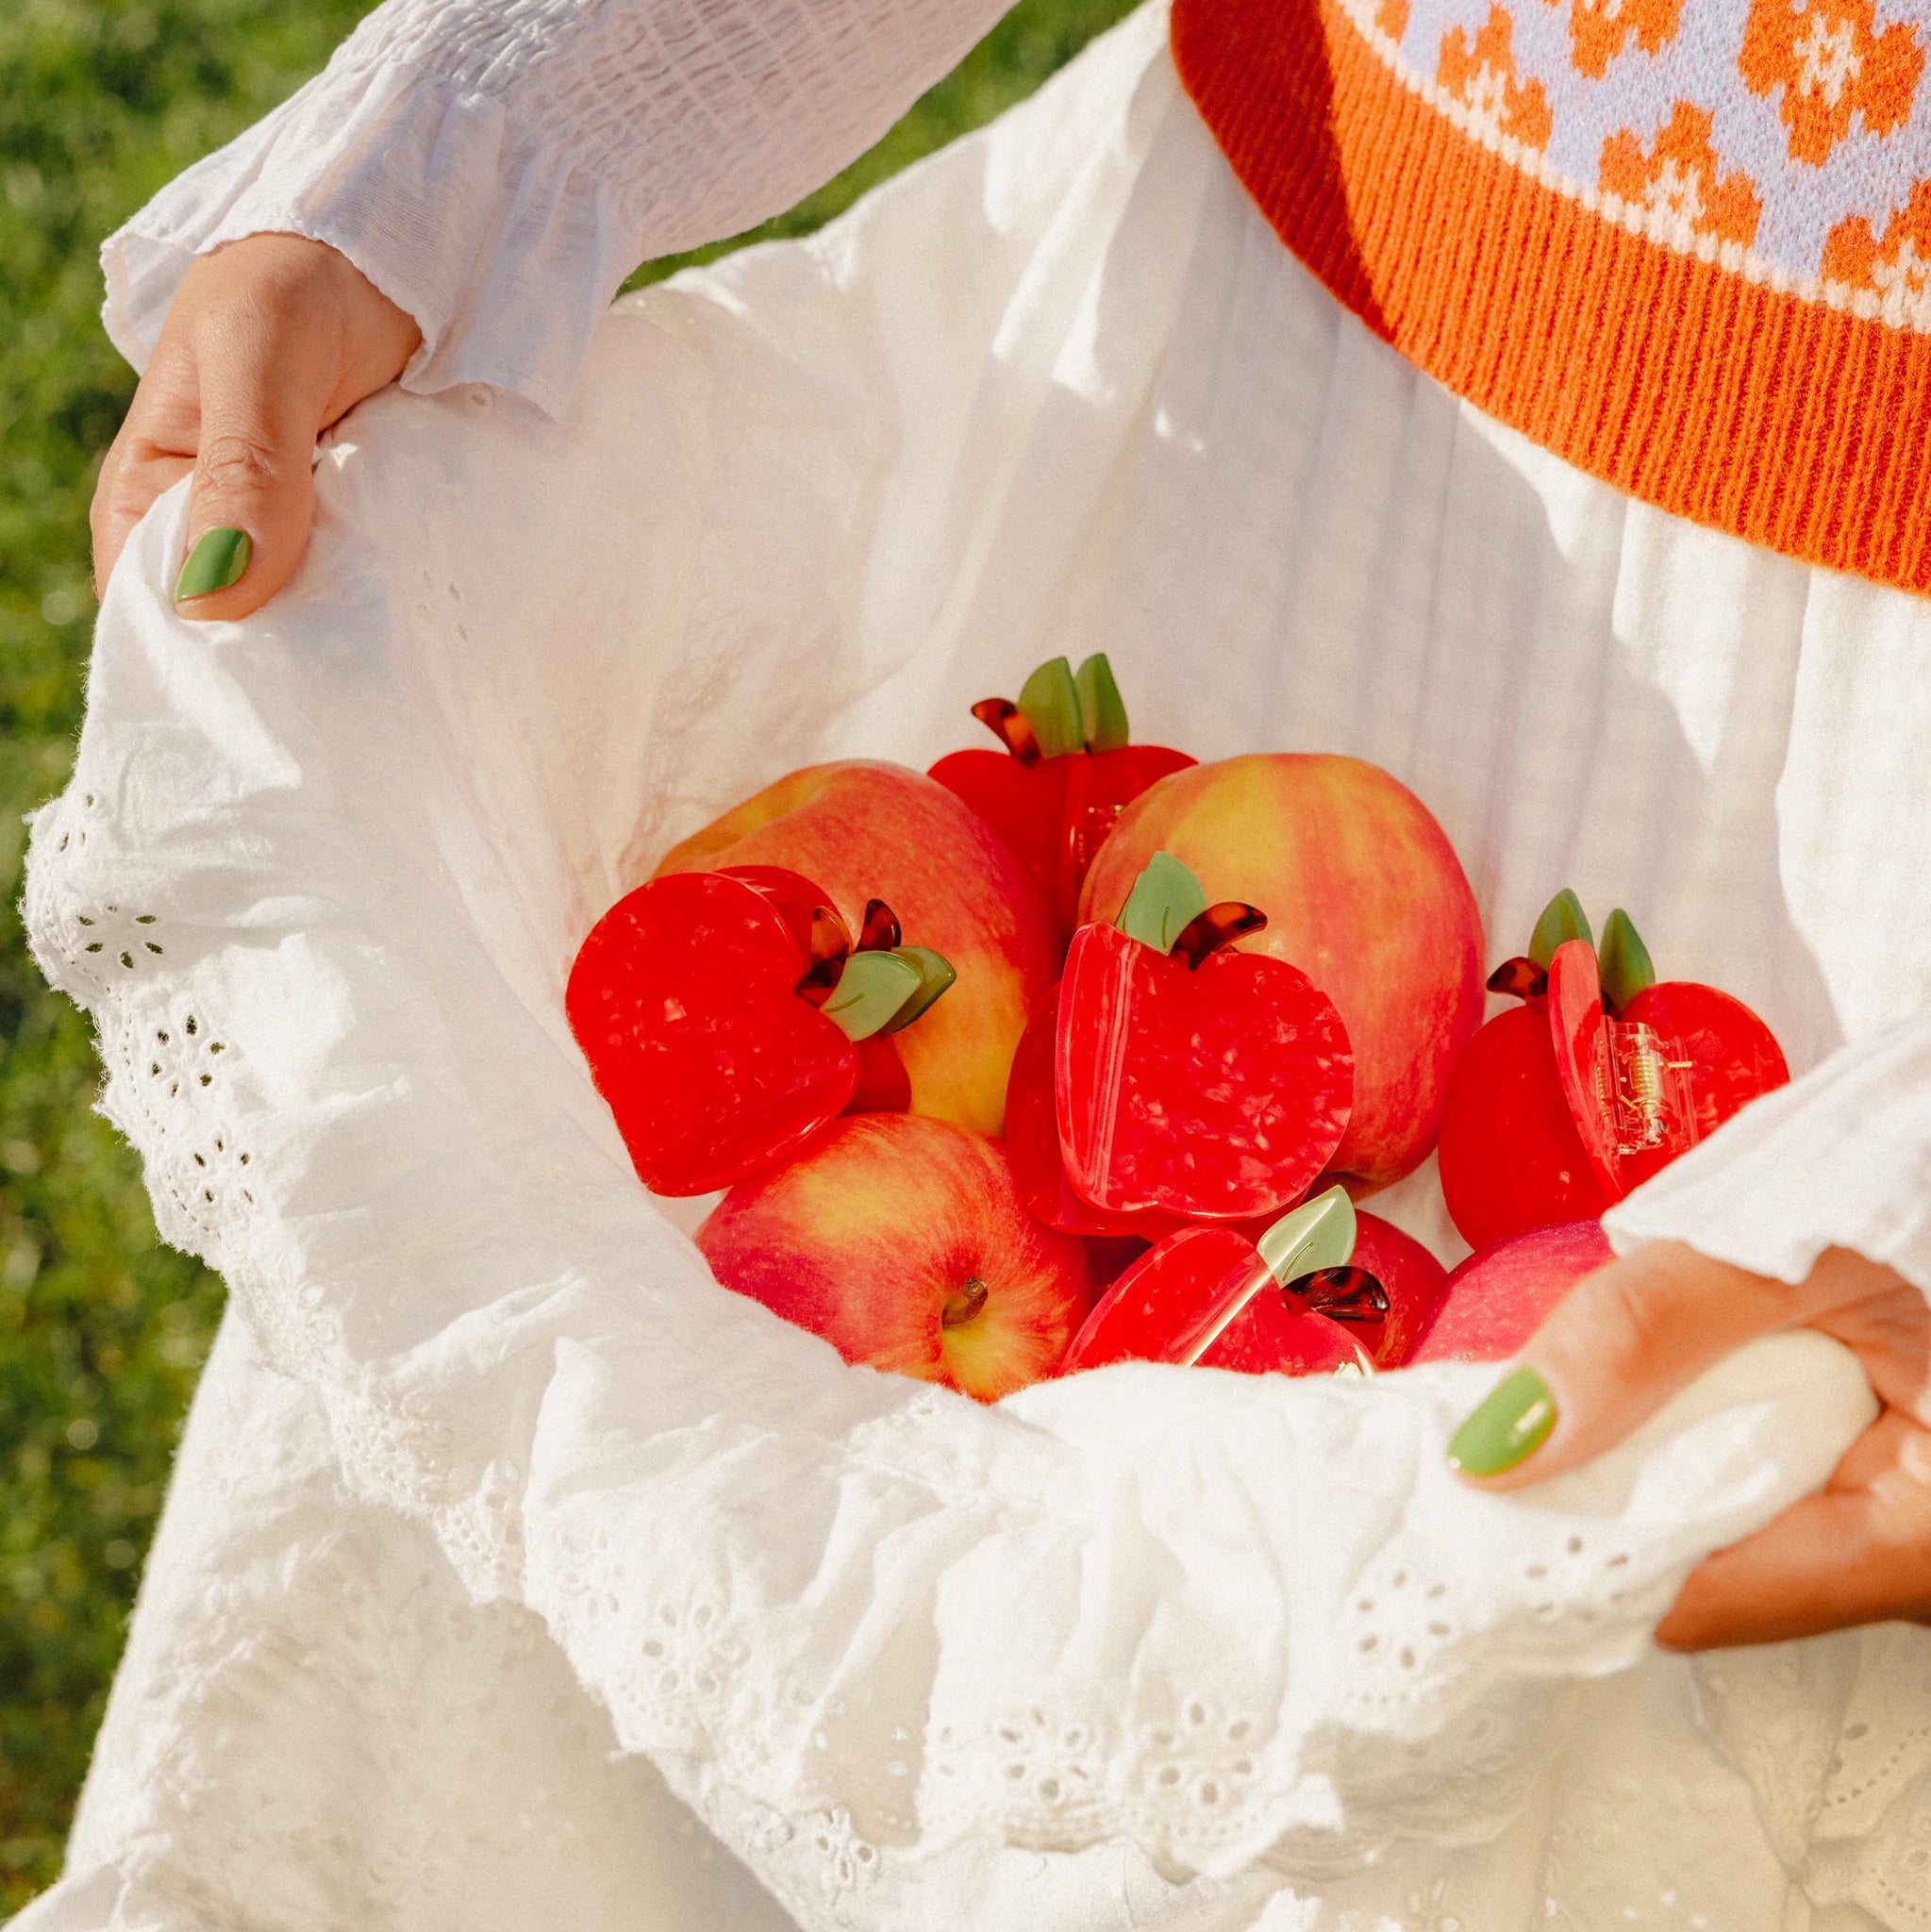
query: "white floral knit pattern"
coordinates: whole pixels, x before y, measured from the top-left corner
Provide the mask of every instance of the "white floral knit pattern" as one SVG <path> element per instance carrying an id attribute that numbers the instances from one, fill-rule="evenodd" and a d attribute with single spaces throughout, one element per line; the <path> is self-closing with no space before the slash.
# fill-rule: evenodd
<path id="1" fill-rule="evenodd" d="M 718 1286 L 636 1183 L 561 1020 L 562 974 L 583 931 L 664 842 L 792 764 L 862 751 L 924 761 L 970 736 L 965 706 L 1051 651 L 1110 650 L 1145 733 L 1215 756 L 1261 745 L 1372 757 L 1419 789 L 1464 855 L 1498 952 L 1564 877 L 1592 905 L 1629 903 L 1668 972 L 1717 977 L 1773 1017 L 1806 1078 L 1627 1204 L 1617 1238 L 1674 1235 L 1786 1275 L 1841 1241 L 1930 1283 L 1931 611 L 1913 599 L 1765 555 L 1628 502 L 1459 406 L 1342 315 L 1260 224 L 1175 85 L 1157 11 L 1139 15 L 1012 118 L 894 183 L 817 241 L 758 251 L 622 306 L 593 336 L 580 400 L 554 424 L 474 386 L 361 408 L 325 455 L 315 543 L 292 590 L 246 627 L 183 625 L 164 595 L 185 523 L 178 491 L 139 530 L 108 592 L 74 786 L 36 820 L 27 913 L 39 958 L 99 1025 L 110 1111 L 143 1155 L 163 1230 L 225 1270 L 238 1308 L 204 1388 L 64 1879 L 21 1932 L 425 1925 L 1065 1932 L 1670 1927 L 1670 1932 L 1916 1932 L 1931 1923 L 1931 1634 L 1892 1628 L 1695 1665 L 1656 1655 L 1646 1634 L 1690 1565 L 1820 1482 L 1872 1410 L 1850 1359 L 1814 1336 L 1740 1354 L 1592 1471 L 1514 1501 L 1449 1479 L 1440 1445 L 1489 1374 L 1443 1368 L 1342 1385 L 1128 1367 L 1041 1386 L 994 1409 L 858 1370 Z M 1390 1210 L 1441 1240 L 1425 1173 Z"/>

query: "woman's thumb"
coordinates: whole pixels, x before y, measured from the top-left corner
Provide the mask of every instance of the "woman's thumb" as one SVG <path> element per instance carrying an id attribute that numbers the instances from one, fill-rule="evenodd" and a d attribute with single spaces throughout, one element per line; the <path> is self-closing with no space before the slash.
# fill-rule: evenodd
<path id="1" fill-rule="evenodd" d="M 1615 1444 L 1709 1366 L 1751 1338 L 1804 1320 L 1800 1291 L 1672 1243 L 1657 1243 L 1590 1274 L 1560 1303 L 1527 1344 L 1518 1363 L 1458 1428 L 1448 1448 L 1452 1466 L 1500 1490 L 1540 1482 L 1590 1459 Z"/>
<path id="2" fill-rule="evenodd" d="M 314 509 L 313 459 L 325 400 L 300 381 L 278 380 L 266 357 L 211 367 L 203 359 L 199 441 L 192 475 L 188 541 L 173 595 L 184 617 L 230 621 L 247 616 L 268 601 L 291 577 L 306 546 Z"/>

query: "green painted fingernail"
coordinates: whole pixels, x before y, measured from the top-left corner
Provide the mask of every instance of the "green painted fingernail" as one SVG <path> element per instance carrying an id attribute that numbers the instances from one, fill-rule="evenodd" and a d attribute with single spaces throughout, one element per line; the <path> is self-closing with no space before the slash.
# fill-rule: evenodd
<path id="1" fill-rule="evenodd" d="M 246 531 L 231 526 L 219 526 L 205 532 L 186 559 L 173 595 L 177 603 L 227 588 L 240 580 L 247 569 L 252 556 L 251 541 Z"/>
<path id="2" fill-rule="evenodd" d="M 1446 1454 L 1450 1468 L 1472 1476 L 1499 1474 L 1517 1466 L 1543 1443 L 1557 1419 L 1555 1401 L 1541 1377 L 1532 1368 L 1523 1367 L 1508 1374 L 1465 1420 L 1451 1440 Z"/>

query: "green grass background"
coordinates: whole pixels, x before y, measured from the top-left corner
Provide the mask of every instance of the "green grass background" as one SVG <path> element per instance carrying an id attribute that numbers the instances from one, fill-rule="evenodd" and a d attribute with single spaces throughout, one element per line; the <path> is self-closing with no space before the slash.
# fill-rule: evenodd
<path id="1" fill-rule="evenodd" d="M 369 3 L 362 0 L 0 0 L 0 1914 L 52 1882 L 187 1404 L 221 1306 L 221 1284 L 189 1257 L 158 1247 L 133 1158 L 92 1109 L 98 1075 L 86 1023 L 43 987 L 26 954 L 17 915 L 25 812 L 61 788 L 79 722 L 92 615 L 86 512 L 94 475 L 134 384 L 98 327 L 98 242 L 170 177 L 279 101 L 319 65 Z M 804 233 L 894 170 L 1013 102 L 1128 7 L 1129 0 L 1024 0 L 991 37 L 860 162 L 759 234 Z"/>

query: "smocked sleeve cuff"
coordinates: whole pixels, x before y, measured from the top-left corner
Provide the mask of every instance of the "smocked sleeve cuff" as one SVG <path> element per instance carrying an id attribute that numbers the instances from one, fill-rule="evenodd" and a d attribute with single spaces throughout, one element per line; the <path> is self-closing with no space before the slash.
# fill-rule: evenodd
<path id="1" fill-rule="evenodd" d="M 181 175 L 105 244 L 106 327 L 116 346 L 139 369 L 151 352 L 175 289 L 194 257 L 255 233 L 288 232 L 332 245 L 418 324 L 424 340 L 402 377 L 404 387 L 426 392 L 474 381 L 518 392 L 554 415 L 564 407 L 599 316 L 640 257 L 640 240 L 607 186 L 557 151 L 521 140 L 503 103 L 404 67 L 318 77 L 266 121 Z"/>
<path id="2" fill-rule="evenodd" d="M 1804 1279 L 1824 1250 L 1840 1246 L 1889 1266 L 1931 1295 L 1931 1013 L 1912 1018 L 1841 1049 L 1792 1085 L 1756 1102 L 1707 1141 L 1631 1195 L 1606 1217 L 1606 1230 L 1621 1254 L 1656 1240 L 1678 1240 L 1717 1259 L 1793 1283 Z"/>
<path id="3" fill-rule="evenodd" d="M 475 381 L 520 393 L 554 415 L 567 404 L 597 320 L 639 262 L 734 235 L 788 208 L 865 150 L 996 21 L 1009 0 L 618 0 L 598 7 L 547 0 L 486 13 L 441 0 L 388 0 L 344 44 L 327 69 L 265 120 L 178 177 L 104 245 L 109 339 L 140 369 L 152 351 L 175 288 L 195 256 L 255 233 L 288 232 L 331 244 L 418 323 L 424 339 L 402 380 L 424 392 Z"/>

